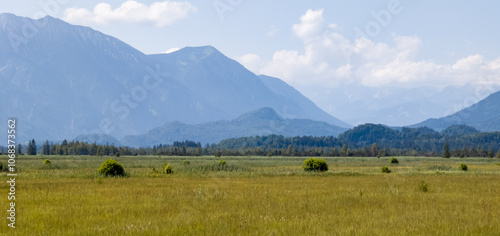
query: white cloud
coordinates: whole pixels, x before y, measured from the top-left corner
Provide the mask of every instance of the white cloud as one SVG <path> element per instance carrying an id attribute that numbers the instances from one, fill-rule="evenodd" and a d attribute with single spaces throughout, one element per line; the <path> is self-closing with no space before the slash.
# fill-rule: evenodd
<path id="1" fill-rule="evenodd" d="M 483 58 L 481 55 L 477 54 L 476 54 L 463 59 L 458 60 L 453 66 L 452 68 L 455 70 L 469 71 L 474 68 L 477 68 L 478 65 L 482 64 L 483 60 Z"/>
<path id="2" fill-rule="evenodd" d="M 300 23 L 292 26 L 292 32 L 304 45 L 303 50 L 284 50 L 276 51 L 271 60 L 265 60 L 253 54 L 247 55 L 239 61 L 259 74 L 265 74 L 281 78 L 287 82 L 299 88 L 303 87 L 336 88 L 343 84 L 356 84 L 373 87 L 385 86 L 398 87 L 431 86 L 463 85 L 470 83 L 500 83 L 500 76 L 496 70 L 500 70 L 500 58 L 490 62 L 478 54 L 457 60 L 455 64 L 438 64 L 430 60 L 416 60 L 417 56 L 422 45 L 421 39 L 415 36 L 401 36 L 393 34 L 391 42 L 376 42 L 368 38 L 360 38 L 351 40 L 335 31 L 338 25 L 326 23 L 323 17 L 323 9 L 315 11 L 309 9 L 300 19 Z"/>
<path id="3" fill-rule="evenodd" d="M 264 64 L 263 60 L 257 55 L 255 54 L 247 54 L 237 58 L 238 63 L 239 62 L 243 65 L 249 70 L 254 72 L 254 73 L 258 74 L 260 69 Z"/>
<path id="4" fill-rule="evenodd" d="M 296 35 L 301 38 L 308 37 L 312 35 L 314 35 L 320 32 L 324 26 L 324 20 L 322 15 L 324 10 L 322 9 L 317 11 L 309 10 L 300 18 L 301 22 L 301 23 L 293 26 L 293 30 L 295 34 Z"/>
<path id="5" fill-rule="evenodd" d="M 197 10 L 193 5 L 188 2 L 177 2 L 171 1 L 155 2 L 148 6 L 132 0 L 122 3 L 120 7 L 113 9 L 109 3 L 101 3 L 97 4 L 92 12 L 83 8 L 70 8 L 65 10 L 63 19 L 69 22 L 86 24 L 93 23 L 98 24 L 121 23 L 153 24 L 158 27 L 163 27 L 185 18 L 192 12 L 196 12 Z"/>

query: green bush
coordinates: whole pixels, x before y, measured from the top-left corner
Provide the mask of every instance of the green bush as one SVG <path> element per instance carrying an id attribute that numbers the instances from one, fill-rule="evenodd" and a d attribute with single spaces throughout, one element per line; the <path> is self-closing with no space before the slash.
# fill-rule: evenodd
<path id="1" fill-rule="evenodd" d="M 303 167 L 304 171 L 328 171 L 328 166 L 325 160 L 317 158 L 310 158 L 306 160 L 305 160 L 303 164 Z"/>
<path id="2" fill-rule="evenodd" d="M 186 160 L 182 163 L 185 165 L 190 165 L 190 161 L 188 160 Z"/>
<path id="3" fill-rule="evenodd" d="M 386 166 L 385 166 L 381 168 L 382 173 L 391 173 L 391 170 Z"/>
<path id="4" fill-rule="evenodd" d="M 420 191 L 424 192 L 428 192 L 428 186 L 426 182 L 424 181 L 423 180 L 419 186 Z"/>
<path id="5" fill-rule="evenodd" d="M 399 164 L 399 163 L 398 159 L 393 157 L 391 160 L 391 164 Z"/>
<path id="6" fill-rule="evenodd" d="M 45 159 L 43 162 L 43 164 L 51 164 L 51 161 L 49 159 Z"/>
<path id="7" fill-rule="evenodd" d="M 223 167 L 227 165 L 226 161 L 224 160 L 219 160 L 218 165 Z"/>
<path id="8" fill-rule="evenodd" d="M 459 167 L 460 170 L 464 171 L 468 171 L 468 166 L 466 164 L 462 163 L 461 163 Z"/>
<path id="9" fill-rule="evenodd" d="M 125 172 L 123 166 L 117 162 L 118 161 L 111 159 L 109 159 L 104 162 L 103 162 L 101 166 L 98 170 L 99 173 L 108 176 L 124 176 Z"/>
<path id="10" fill-rule="evenodd" d="M 173 174 L 173 170 L 170 164 L 166 163 L 165 165 L 164 163 L 164 173 L 169 174 Z"/>
<path id="11" fill-rule="evenodd" d="M 219 151 L 215 153 L 215 157 L 218 158 L 222 157 L 221 156 L 221 152 Z"/>

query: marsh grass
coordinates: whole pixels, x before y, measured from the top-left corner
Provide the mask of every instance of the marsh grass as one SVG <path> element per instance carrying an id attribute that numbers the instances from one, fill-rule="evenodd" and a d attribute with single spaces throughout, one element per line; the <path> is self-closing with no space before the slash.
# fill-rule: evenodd
<path id="1" fill-rule="evenodd" d="M 60 168 L 42 169 L 40 165 L 45 157 L 21 157 L 17 160 L 20 168 L 17 193 L 18 224 L 12 235 L 500 235 L 500 183 L 500 167 L 487 159 L 467 159 L 467 164 L 473 168 L 465 173 L 456 168 L 461 161 L 453 158 L 446 160 L 439 158 L 398 157 L 400 165 L 391 167 L 392 173 L 388 175 L 381 173 L 380 168 L 391 158 L 324 158 L 330 167 L 328 172 L 304 172 L 301 167 L 305 157 L 223 157 L 227 162 L 225 169 L 219 169 L 218 160 L 213 157 L 119 157 L 115 159 L 125 167 L 128 178 L 104 178 L 96 172 L 105 158 L 93 157 L 50 157 L 52 164 Z M 155 178 L 146 177 L 153 167 L 161 171 L 163 163 L 170 163 L 175 172 L 169 175 L 161 173 Z M 423 179 L 428 187 L 427 193 L 420 188 Z M 7 185 L 1 184 L 0 191 L 7 192 Z M 186 158 L 190 161 L 190 165 L 183 165 Z M 8 230 L 4 224 L 2 232 Z M 452 171 L 447 166 L 455 166 Z M 6 204 L 5 198 L 1 203 Z"/>

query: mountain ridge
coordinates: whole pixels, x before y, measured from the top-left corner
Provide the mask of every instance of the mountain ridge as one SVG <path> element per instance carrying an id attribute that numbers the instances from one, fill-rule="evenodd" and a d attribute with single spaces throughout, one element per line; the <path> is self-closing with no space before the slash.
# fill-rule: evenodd
<path id="1" fill-rule="evenodd" d="M 500 131 L 500 91 L 490 95 L 484 99 L 473 105 L 460 111 L 448 116 L 436 119 L 429 119 L 423 122 L 410 126 L 411 127 L 421 127 L 425 126 L 436 130 L 441 131 L 453 125 L 465 125 L 473 127 L 482 132 L 487 132 Z"/>
<path id="2" fill-rule="evenodd" d="M 120 140 L 120 143 L 125 146 L 138 147 L 150 146 L 162 144 L 170 144 L 176 141 L 185 140 L 211 144 L 220 142 L 225 139 L 232 138 L 269 135 L 273 134 L 287 137 L 302 136 L 336 136 L 347 129 L 331 125 L 325 122 L 300 119 L 287 119 L 282 117 L 272 108 L 265 107 L 257 110 L 246 113 L 235 119 L 231 120 L 217 121 L 200 124 L 189 125 L 178 122 L 172 122 L 151 130 L 146 134 L 131 136 L 127 136 Z"/>
<path id="3" fill-rule="evenodd" d="M 82 134 L 104 134 L 119 138 L 129 135 L 138 135 L 170 122 L 179 121 L 188 124 L 198 124 L 214 121 L 236 119 L 239 115 L 264 107 L 270 107 L 286 118 L 298 118 L 325 121 L 335 125 L 349 127 L 349 125 L 329 115 L 305 97 L 294 93 L 284 82 L 271 89 L 263 78 L 252 73 L 236 61 L 227 57 L 212 46 L 196 47 L 187 47 L 173 53 L 146 55 L 118 39 L 87 27 L 72 25 L 58 19 L 50 17 L 35 20 L 8 14 L 0 15 L 0 87 L 1 111 L 0 118 L 17 117 L 21 125 L 19 139 L 56 140 L 70 139 Z M 36 32 L 18 45 L 17 49 L 10 43 L 13 37 L 21 35 L 25 23 L 43 25 L 36 28 Z M 291 94 L 273 92 L 281 88 Z"/>

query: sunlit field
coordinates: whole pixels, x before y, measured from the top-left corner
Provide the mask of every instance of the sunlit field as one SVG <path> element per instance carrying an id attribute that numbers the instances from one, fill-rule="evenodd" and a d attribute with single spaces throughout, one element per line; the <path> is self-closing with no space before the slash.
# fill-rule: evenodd
<path id="1" fill-rule="evenodd" d="M 17 165 L 20 170 L 16 179 L 17 220 L 15 229 L 8 228 L 5 219 L 1 232 L 16 235 L 500 235 L 500 159 L 481 158 L 449 159 L 437 158 L 397 157 L 399 164 L 390 164 L 390 158 L 325 157 L 330 170 L 324 173 L 304 172 L 301 167 L 306 157 L 220 157 L 228 162 L 224 169 L 215 168 L 219 159 L 212 157 L 112 157 L 125 167 L 126 177 L 109 178 L 99 175 L 96 170 L 108 158 L 81 156 L 60 157 L 52 156 L 19 156 Z M 8 185 L 4 182 L 0 186 L 2 194 L 1 206 L 6 217 Z M 162 174 L 163 163 L 170 163 L 173 168 L 174 174 Z M 462 162 L 468 165 L 469 171 L 461 171 L 458 167 Z M 381 166 L 387 166 L 392 172 L 388 174 L 381 172 Z M 0 159 L 5 166 L 8 157 L 4 156 Z M 51 164 L 43 164 L 44 159 L 50 159 Z M 2 172 L 3 179 L 7 180 L 6 172 Z"/>

